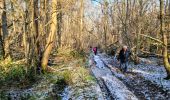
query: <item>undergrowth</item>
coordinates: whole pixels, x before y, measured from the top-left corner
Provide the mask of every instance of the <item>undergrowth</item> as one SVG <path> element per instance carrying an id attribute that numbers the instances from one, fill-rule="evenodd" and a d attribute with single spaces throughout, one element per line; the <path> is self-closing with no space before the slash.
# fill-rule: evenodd
<path id="1" fill-rule="evenodd" d="M 29 84 L 35 82 L 36 79 L 37 81 L 36 76 L 37 75 L 33 74 L 33 70 L 28 68 L 25 63 L 21 62 L 15 62 L 10 59 L 5 59 L 7 60 L 1 60 L 0 63 L 0 82 L 2 85 L 1 84 L 0 88 L 4 86 L 9 86 L 7 85 L 13 86 L 13 85 L 17 87 L 21 87 L 21 88 L 26 86 L 27 85 L 31 85 Z"/>
<path id="2" fill-rule="evenodd" d="M 86 54 L 83 50 L 77 51 L 77 50 L 65 47 L 61 48 L 60 47 L 57 51 L 57 56 L 60 56 L 68 58 L 77 59 L 83 58 L 87 55 Z"/>
<path id="3" fill-rule="evenodd" d="M 42 75 L 35 75 L 34 73 L 34 69 L 29 69 L 31 68 L 26 67 L 26 64 L 22 62 L 15 62 L 10 59 L 0 61 L 0 83 L 2 84 L 0 87 L 1 89 L 12 85 L 16 87 L 16 88 L 21 87 L 19 88 L 30 87 L 34 84 L 39 82 L 40 81 L 46 81 L 48 85 L 49 84 L 55 84 L 54 87 L 55 85 L 53 92 L 55 92 L 56 95 L 47 96 L 50 98 L 54 96 L 54 97 L 61 98 L 56 94 L 60 94 L 67 85 L 75 87 L 82 87 L 82 88 L 95 82 L 96 82 L 95 78 L 92 76 L 91 76 L 89 71 L 86 67 L 86 63 L 87 63 L 85 56 L 86 56 L 85 52 L 81 51 L 77 51 L 73 49 L 65 49 L 61 48 L 63 49 L 58 49 L 58 51 L 56 57 L 60 57 L 61 59 L 61 61 L 57 62 L 61 64 L 54 66 L 51 66 L 57 70 L 61 68 L 66 68 L 66 69 L 59 71 L 58 71 L 51 73 L 46 73 Z M 31 98 L 37 98 L 35 97 L 28 97 Z M 26 99 L 28 98 L 26 97 L 25 97 Z"/>
<path id="4" fill-rule="evenodd" d="M 88 62 L 86 58 L 86 53 L 83 51 L 77 51 L 73 49 L 60 49 L 59 48 L 57 56 L 58 54 L 58 56 L 62 56 L 64 60 L 67 60 L 63 62 L 65 62 L 69 59 L 70 60 L 71 58 L 71 62 L 68 62 L 67 66 L 64 67 L 69 67 L 71 68 L 60 72 L 58 73 L 63 76 L 65 81 L 66 81 L 67 84 L 72 85 L 79 85 L 86 84 L 86 85 L 92 82 L 95 82 L 95 78 L 92 76 L 91 75 L 88 69 L 87 68 L 87 62 Z"/>

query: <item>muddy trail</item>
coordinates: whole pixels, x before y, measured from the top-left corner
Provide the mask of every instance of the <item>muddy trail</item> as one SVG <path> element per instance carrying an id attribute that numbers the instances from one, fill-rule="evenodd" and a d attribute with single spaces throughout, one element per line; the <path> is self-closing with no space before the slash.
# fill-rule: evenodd
<path id="1" fill-rule="evenodd" d="M 128 89 L 123 83 L 124 82 L 122 82 L 113 75 L 111 71 L 103 62 L 100 57 L 101 56 L 94 56 L 93 62 L 95 63 L 91 65 L 91 71 L 93 75 L 94 75 L 97 80 L 100 87 L 102 91 L 103 96 L 103 100 L 138 100 L 136 96 L 129 90 Z"/>
<path id="2" fill-rule="evenodd" d="M 116 85 L 114 83 L 110 82 L 108 86 L 108 81 L 104 81 L 103 76 L 101 74 L 100 76 L 100 80 L 103 80 L 102 83 L 103 81 L 104 86 L 106 89 L 108 93 L 107 93 L 108 95 L 107 96 L 111 97 L 110 100 L 137 100 L 135 99 L 142 100 L 170 100 L 170 91 L 166 90 L 150 81 L 150 80 L 145 79 L 142 75 L 136 72 L 134 72 L 130 70 L 129 69 L 127 73 L 122 73 L 119 69 L 119 65 L 118 63 L 113 61 L 113 59 L 103 54 L 99 54 L 95 56 L 94 57 L 95 67 L 98 67 L 95 69 L 99 69 L 96 71 L 103 74 L 106 73 L 108 74 L 104 76 L 105 78 L 106 79 L 110 79 L 115 78 L 117 79 L 112 81 L 118 81 L 117 83 L 122 85 L 124 88 L 117 88 L 118 89 L 122 89 L 123 92 L 126 87 L 128 92 L 124 93 L 124 96 L 125 98 L 121 98 L 118 96 L 116 96 L 122 94 L 121 90 L 114 90 L 115 88 L 111 88 L 112 85 Z M 116 93 L 112 91 L 117 91 L 121 93 Z M 93 67 L 92 69 L 94 70 L 95 68 Z M 94 76 L 98 78 L 99 76 Z M 99 85 L 102 87 L 104 87 L 103 86 Z M 107 69 L 107 71 L 104 70 Z M 99 70 L 100 68 L 100 72 Z M 130 96 L 129 94 L 130 92 Z M 116 98 L 118 97 L 120 98 Z M 129 97 L 127 98 L 125 97 Z M 99 59 L 101 60 L 98 60 Z M 133 97 L 135 98 L 132 98 Z"/>
<path id="3" fill-rule="evenodd" d="M 170 100 L 170 80 L 165 81 L 163 78 L 165 76 L 165 72 L 163 67 L 159 67 L 152 65 L 151 67 L 147 66 L 142 67 L 131 64 L 129 64 L 128 72 L 122 73 L 119 68 L 119 65 L 115 59 L 107 55 L 98 53 L 97 55 L 91 55 L 89 58 L 89 63 L 87 62 L 86 68 L 78 67 L 73 67 L 80 63 L 84 60 L 76 60 L 73 62 L 68 62 L 66 67 L 64 62 L 64 69 L 63 69 L 63 65 L 57 70 L 61 71 L 63 70 L 63 75 L 68 75 L 72 76 L 72 80 L 74 80 L 74 84 L 70 85 L 65 84 L 64 78 L 57 72 L 46 76 L 40 81 L 33 85 L 32 87 L 24 89 L 15 89 L 9 90 L 2 95 L 0 93 L 0 100 Z M 153 75 L 162 76 L 158 79 L 161 79 L 162 84 L 158 84 L 152 81 Z M 2 96 L 10 97 L 5 99 L 1 99 Z M 168 88 L 163 86 L 167 85 L 163 83 L 167 83 Z M 155 69 L 156 75 L 153 70 L 150 69 Z M 64 70 L 65 69 L 67 69 L 67 74 Z M 52 62 L 53 64 L 60 62 Z M 57 69 L 59 66 L 53 67 Z M 89 69 L 90 71 L 92 73 L 89 73 Z"/>

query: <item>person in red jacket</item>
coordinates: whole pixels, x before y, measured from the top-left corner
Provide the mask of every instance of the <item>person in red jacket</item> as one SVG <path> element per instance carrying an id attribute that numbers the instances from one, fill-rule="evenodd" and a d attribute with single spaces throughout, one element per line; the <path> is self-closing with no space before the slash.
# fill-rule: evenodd
<path id="1" fill-rule="evenodd" d="M 93 50 L 93 51 L 96 56 L 97 52 L 97 47 L 94 47 Z"/>

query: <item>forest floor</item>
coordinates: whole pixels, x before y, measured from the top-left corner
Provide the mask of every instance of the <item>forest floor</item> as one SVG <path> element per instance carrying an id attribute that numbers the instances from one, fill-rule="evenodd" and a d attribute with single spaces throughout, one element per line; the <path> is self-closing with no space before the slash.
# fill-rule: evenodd
<path id="1" fill-rule="evenodd" d="M 58 53 L 53 53 L 50 58 L 48 65 L 49 68 L 52 69 L 50 73 L 40 74 L 42 75 L 36 75 L 35 79 L 26 82 L 27 83 L 29 83 L 25 86 L 21 85 L 25 83 L 25 77 L 20 79 L 19 81 L 15 79 L 16 77 L 12 78 L 8 76 L 5 76 L 12 80 L 9 84 L 5 84 L 10 81 L 8 80 L 2 80 L 4 84 L 1 84 L 0 89 L 0 100 L 70 100 L 68 99 L 77 100 L 85 100 L 83 99 L 94 100 L 100 98 L 102 98 L 98 100 L 103 100 L 100 88 L 96 81 L 96 80 L 91 74 L 89 70 L 88 63 L 88 59 L 77 51 L 68 49 L 64 51 L 62 49 L 57 52 Z M 10 62 L 8 71 L 10 68 L 14 67 L 14 62 Z M 17 65 L 15 74 L 18 74 L 18 67 L 22 67 L 19 65 Z M 13 70 L 8 74 L 10 75 L 13 72 Z M 23 77 L 22 76 L 22 75 L 18 76 L 17 77 Z M 4 71 L 2 70 L 2 72 L 6 72 Z M 17 84 L 12 84 L 15 83 Z"/>
<path id="2" fill-rule="evenodd" d="M 166 76 L 165 72 L 166 73 L 163 66 L 158 66 L 157 63 L 157 59 L 155 58 L 146 58 L 148 59 L 142 58 L 142 63 L 138 65 L 134 65 L 133 63 L 130 63 L 128 67 L 128 72 L 124 73 L 123 73 L 120 71 L 118 62 L 112 57 L 105 54 L 97 54 L 99 55 L 95 55 L 91 61 L 91 62 L 95 62 L 95 65 L 92 64 L 93 67 L 91 69 L 94 75 L 99 81 L 101 80 L 102 84 L 105 84 L 105 88 L 107 88 L 108 92 L 108 96 L 106 97 L 112 97 L 108 99 L 110 100 L 114 99 L 119 100 L 169 100 L 170 98 L 170 88 L 169 83 L 170 85 L 170 80 L 166 80 L 162 79 Z"/>
<path id="3" fill-rule="evenodd" d="M 128 72 L 124 73 L 120 71 L 118 62 L 113 57 L 108 55 L 104 53 L 99 53 L 96 55 L 91 54 L 88 58 L 73 50 L 64 51 L 60 50 L 56 54 L 54 53 L 51 57 L 48 66 L 55 70 L 50 73 L 45 73 L 47 74 L 37 76 L 36 81 L 29 84 L 25 87 L 21 86 L 20 84 L 15 86 L 16 85 L 9 85 L 0 86 L 0 100 L 170 100 L 170 80 L 166 80 L 162 79 L 167 75 L 163 66 L 157 64 L 160 59 L 154 58 L 141 58 L 141 64 L 135 65 L 133 63 L 129 63 Z"/>

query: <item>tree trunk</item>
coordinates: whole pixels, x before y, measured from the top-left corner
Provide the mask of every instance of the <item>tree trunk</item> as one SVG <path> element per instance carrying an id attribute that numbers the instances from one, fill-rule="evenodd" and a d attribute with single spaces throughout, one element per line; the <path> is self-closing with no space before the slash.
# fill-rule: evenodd
<path id="1" fill-rule="evenodd" d="M 15 21 L 14 9 L 14 5 L 13 1 L 10 0 L 12 13 L 12 21 L 13 25 L 12 23 L 13 27 L 13 33 L 17 32 L 16 31 L 16 27 L 15 23 L 14 19 Z"/>
<path id="2" fill-rule="evenodd" d="M 83 20 L 84 22 L 84 0 L 79 1 L 81 2 L 80 13 L 80 37 L 79 35 L 80 42 L 79 40 L 80 44 L 80 49 L 84 48 L 83 47 L 83 38 L 82 40 L 83 36 L 83 29 L 84 25 L 83 27 L 84 23 Z"/>
<path id="3" fill-rule="evenodd" d="M 140 8 L 139 12 L 138 21 L 137 33 L 136 44 L 136 49 L 135 60 L 135 64 L 139 64 L 140 63 L 139 60 L 138 56 L 140 49 L 140 35 L 142 31 L 142 12 L 143 8 L 142 4 L 143 6 L 143 1 L 141 1 L 143 0 L 139 1 Z"/>
<path id="4" fill-rule="evenodd" d="M 9 47 L 10 43 L 9 45 L 8 33 L 9 35 L 8 30 L 7 21 L 6 8 L 6 4 L 5 0 L 2 1 L 3 6 L 2 19 L 2 27 L 3 37 L 3 41 L 4 45 L 3 43 L 4 55 L 3 54 L 4 58 L 6 58 L 10 57 L 10 52 Z"/>
<path id="5" fill-rule="evenodd" d="M 32 21 L 33 35 L 33 39 L 34 37 L 33 42 L 34 46 L 33 53 L 34 51 L 33 55 L 34 54 L 33 56 L 35 56 L 34 61 L 35 59 L 35 63 L 33 63 L 37 66 L 40 66 L 38 65 L 40 62 L 40 57 L 39 59 L 40 54 L 40 50 L 39 37 L 39 31 L 38 22 L 38 18 L 39 12 L 38 5 L 39 1 L 38 3 L 39 0 L 33 0 L 33 6 L 32 17 Z"/>
<path id="6" fill-rule="evenodd" d="M 49 15 L 49 11 L 48 13 L 49 7 L 49 0 L 45 0 L 44 8 L 45 12 L 45 17 L 44 15 L 45 21 L 44 20 L 45 26 L 45 33 L 49 33 L 50 32 L 50 28 L 49 25 L 46 24 L 48 23 L 50 19 L 48 15 Z M 48 34 L 45 35 L 48 36 Z"/>
<path id="7" fill-rule="evenodd" d="M 3 43 L 3 39 L 1 31 L 2 29 L 0 26 L 0 59 L 4 59 L 5 51 L 4 53 Z M 1 25 L 1 24 L 0 23 L 0 25 Z"/>
<path id="8" fill-rule="evenodd" d="M 166 70 L 167 74 L 167 75 L 166 79 L 170 79 L 170 64 L 168 60 L 168 54 L 167 43 L 168 45 L 167 38 L 167 34 L 166 33 L 168 32 L 165 32 L 165 28 L 164 17 L 164 9 L 163 11 L 164 7 L 163 1 L 165 0 L 160 0 L 160 21 L 161 27 L 160 28 L 160 32 L 162 36 L 162 40 L 164 44 L 163 49 L 163 56 L 164 66 Z"/>
<path id="9" fill-rule="evenodd" d="M 131 47 L 131 43 L 130 39 L 128 35 L 128 21 L 130 16 L 129 15 L 129 0 L 125 1 L 127 0 L 124 0 L 124 2 L 126 5 L 126 10 L 125 14 L 126 12 L 125 19 L 124 32 L 127 42 L 127 44 L 130 48 Z"/>
<path id="10" fill-rule="evenodd" d="M 28 32 L 29 29 L 28 24 L 29 20 L 28 22 L 29 18 L 28 16 L 30 15 L 28 15 L 29 11 L 28 8 L 29 10 L 29 6 L 27 1 L 25 1 L 25 10 L 24 23 L 24 30 L 23 39 L 24 51 L 25 55 L 26 63 L 29 65 L 31 62 L 29 58 L 29 54 L 30 48 L 29 49 L 30 44 L 30 40 Z"/>
<path id="11" fill-rule="evenodd" d="M 47 41 L 43 55 L 42 59 L 41 64 L 43 71 L 45 71 L 47 67 L 49 56 L 51 52 L 55 41 L 57 28 L 57 19 L 56 21 L 57 15 L 57 10 L 56 12 L 57 4 L 57 0 L 52 0 L 52 13 L 53 11 L 52 15 L 51 30 L 49 35 Z"/>
<path id="12" fill-rule="evenodd" d="M 109 21 L 108 16 L 108 1 L 106 0 L 104 0 L 104 49 L 106 53 L 107 45 L 107 41 L 108 27 L 108 19 Z"/>
<path id="13" fill-rule="evenodd" d="M 58 11 L 59 9 L 59 14 L 57 16 L 57 35 L 58 39 L 57 37 L 57 44 L 59 48 L 61 45 L 61 33 L 62 19 L 62 13 L 61 9 L 62 11 L 61 6 L 61 1 L 59 0 L 57 4 L 58 4 L 57 7 Z"/>

